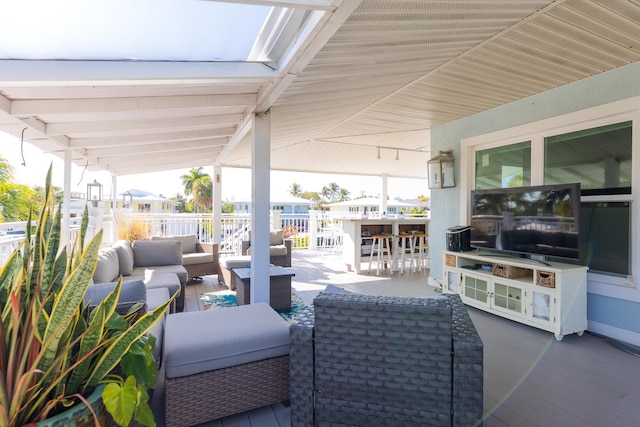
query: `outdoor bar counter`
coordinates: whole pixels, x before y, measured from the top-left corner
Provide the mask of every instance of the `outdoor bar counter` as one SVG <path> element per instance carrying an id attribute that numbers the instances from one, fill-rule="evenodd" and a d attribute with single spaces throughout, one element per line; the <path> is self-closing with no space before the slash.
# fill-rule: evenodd
<path id="1" fill-rule="evenodd" d="M 375 218 L 371 219 L 349 218 L 342 219 L 343 229 L 343 258 L 346 265 L 347 271 L 354 271 L 359 275 L 361 271 L 361 262 L 367 262 L 368 264 L 371 248 L 371 236 L 378 234 L 385 234 L 398 235 L 402 233 L 418 232 L 428 234 L 428 224 L 429 220 L 426 218 Z"/>

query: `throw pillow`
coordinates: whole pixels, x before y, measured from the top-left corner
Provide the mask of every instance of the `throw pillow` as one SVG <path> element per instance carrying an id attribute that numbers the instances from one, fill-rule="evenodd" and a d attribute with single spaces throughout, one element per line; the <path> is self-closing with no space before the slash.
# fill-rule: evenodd
<path id="1" fill-rule="evenodd" d="M 117 279 L 120 273 L 118 254 L 114 248 L 110 248 L 105 250 L 101 250 L 98 255 L 98 259 L 95 271 L 93 277 L 94 282 L 97 283 L 111 282 Z"/>
<path id="2" fill-rule="evenodd" d="M 285 230 L 281 229 L 279 230 L 275 230 L 270 232 L 270 244 L 271 246 L 278 245 L 282 245 L 284 242 L 284 231 Z"/>
<path id="3" fill-rule="evenodd" d="M 118 240 L 112 247 L 116 250 L 118 257 L 120 271 L 119 274 L 123 276 L 129 276 L 132 274 L 134 265 L 134 255 L 131 246 L 130 242 L 126 240 Z"/>

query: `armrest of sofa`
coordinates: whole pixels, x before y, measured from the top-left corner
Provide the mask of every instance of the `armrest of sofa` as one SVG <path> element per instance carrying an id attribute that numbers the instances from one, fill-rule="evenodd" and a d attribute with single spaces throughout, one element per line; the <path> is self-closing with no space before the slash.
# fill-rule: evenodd
<path id="1" fill-rule="evenodd" d="M 287 249 L 287 254 L 285 255 L 285 259 L 284 266 L 287 267 L 291 267 L 292 263 L 291 261 L 292 257 L 292 239 L 284 239 L 283 241 Z"/>

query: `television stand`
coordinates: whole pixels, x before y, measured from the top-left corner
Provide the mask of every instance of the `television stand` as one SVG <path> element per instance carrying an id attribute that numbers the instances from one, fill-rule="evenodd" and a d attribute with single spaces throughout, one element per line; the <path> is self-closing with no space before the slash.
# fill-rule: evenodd
<path id="1" fill-rule="evenodd" d="M 513 255 L 507 254 L 502 254 L 486 253 L 478 252 L 478 256 L 489 256 L 497 258 L 504 258 L 511 259 L 524 262 L 537 263 L 541 264 L 545 266 L 552 267 L 552 263 L 543 259 L 533 257 L 529 258 L 525 257 L 517 257 Z"/>
<path id="2" fill-rule="evenodd" d="M 466 304 L 502 317 L 554 333 L 557 340 L 562 340 L 565 335 L 575 333 L 581 336 L 587 327 L 586 298 L 586 266 L 577 265 L 518 258 L 476 251 L 468 252 L 458 252 L 444 251 L 443 293 L 458 293 Z M 469 268 L 478 264 L 491 265 L 491 271 Z"/>

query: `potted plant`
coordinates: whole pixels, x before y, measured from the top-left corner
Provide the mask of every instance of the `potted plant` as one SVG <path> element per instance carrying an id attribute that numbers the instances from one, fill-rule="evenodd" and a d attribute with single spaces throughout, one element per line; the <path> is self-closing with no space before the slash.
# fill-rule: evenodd
<path id="1" fill-rule="evenodd" d="M 147 332 L 163 316 L 171 301 L 149 313 L 140 313 L 144 304 L 136 304 L 124 314 L 118 313 L 118 300 L 122 283 L 120 279 L 112 293 L 94 307 L 86 306 L 84 297 L 95 269 L 102 236 L 102 230 L 85 245 L 88 217 L 86 208 L 77 240 L 69 251 L 61 243 L 61 213 L 55 206 L 50 167 L 48 172 L 43 206 L 33 235 L 31 227 L 27 227 L 25 240 L 0 269 L 0 426 L 32 425 L 76 405 L 87 405 L 87 397 L 99 389 L 105 407 L 116 423 L 127 426 L 133 418 L 146 426 L 156 425 L 148 403 L 147 388 L 154 386 L 156 370 L 151 351 L 155 339 L 147 339 Z M 88 406 L 91 411 L 99 425 L 96 412 Z"/>

